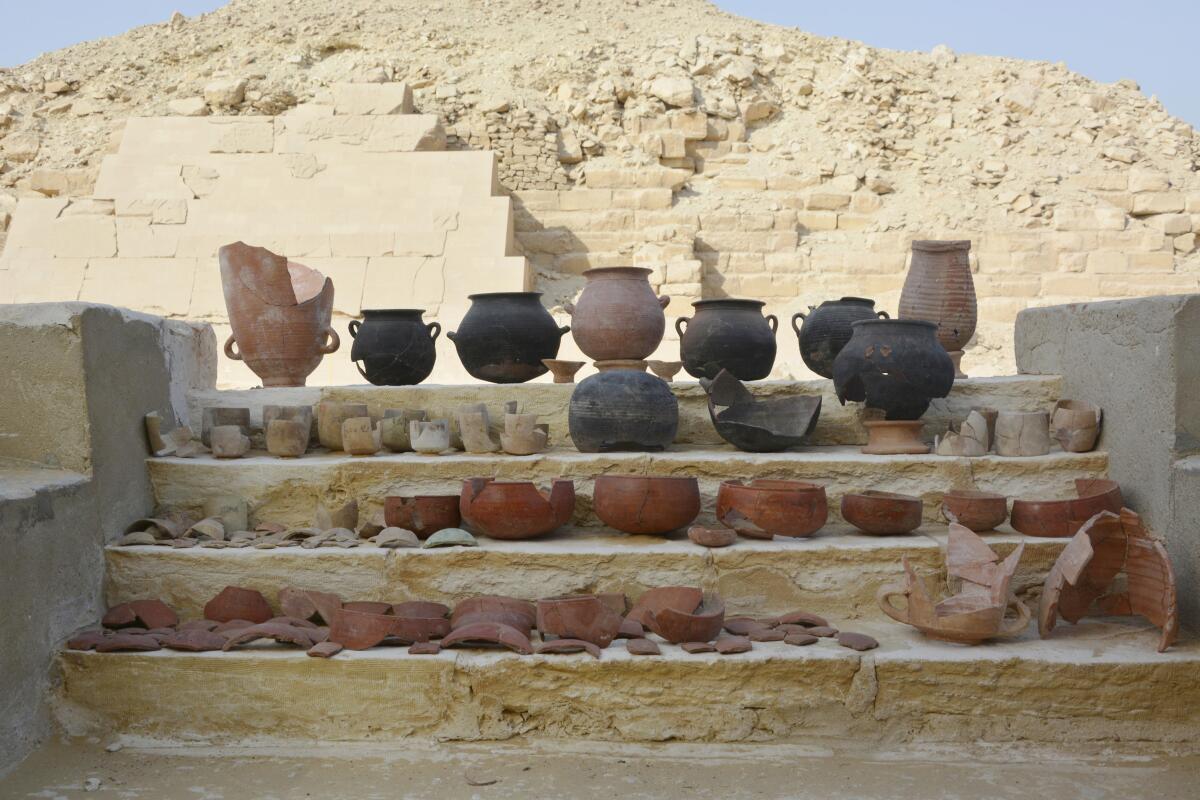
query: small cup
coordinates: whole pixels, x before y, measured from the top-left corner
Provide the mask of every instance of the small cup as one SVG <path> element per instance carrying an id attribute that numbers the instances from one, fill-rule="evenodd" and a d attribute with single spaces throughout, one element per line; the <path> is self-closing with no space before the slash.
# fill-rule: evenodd
<path id="1" fill-rule="evenodd" d="M 311 422 L 307 423 L 300 420 L 275 418 L 271 420 L 267 426 L 266 433 L 266 446 L 269 453 L 274 456 L 286 458 L 300 457 L 306 452 L 311 434 Z"/>
<path id="2" fill-rule="evenodd" d="M 351 455 L 362 456 L 373 455 L 381 448 L 379 431 L 373 426 L 370 416 L 347 418 L 342 425 L 343 450 Z"/>
<path id="3" fill-rule="evenodd" d="M 211 432 L 214 427 L 221 426 L 238 426 L 243 435 L 249 436 L 250 430 L 250 409 L 242 407 L 205 407 L 202 413 L 201 442 L 206 446 L 211 447 Z"/>
<path id="4" fill-rule="evenodd" d="M 382 446 L 392 452 L 411 452 L 412 448 L 409 430 L 409 423 L 414 420 L 424 421 L 427 417 L 425 410 L 411 410 L 389 409 L 384 411 L 384 416 L 378 425 Z"/>
<path id="5" fill-rule="evenodd" d="M 241 427 L 237 425 L 216 425 L 210 431 L 211 450 L 214 457 L 222 459 L 240 458 L 250 451 L 250 438 L 243 433 Z"/>
<path id="6" fill-rule="evenodd" d="M 327 400 L 320 403 L 317 412 L 318 434 L 320 444 L 332 451 L 343 451 L 342 426 L 347 419 L 369 416 L 368 406 L 363 403 L 345 403 Z"/>
<path id="7" fill-rule="evenodd" d="M 427 421 L 416 420 L 410 421 L 410 439 L 414 450 L 419 453 L 429 455 L 435 455 L 450 449 L 450 432 L 449 419 L 436 419 Z"/>

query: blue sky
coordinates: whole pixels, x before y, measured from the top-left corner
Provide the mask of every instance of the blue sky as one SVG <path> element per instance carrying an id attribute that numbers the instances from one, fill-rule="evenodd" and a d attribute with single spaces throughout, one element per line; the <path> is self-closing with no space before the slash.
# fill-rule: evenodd
<path id="1" fill-rule="evenodd" d="M 1066 62 L 1070 68 L 1105 83 L 1128 77 L 1137 80 L 1147 94 L 1157 94 L 1170 113 L 1200 126 L 1200 84 L 1195 59 L 1197 33 L 1200 29 L 1200 0 L 1153 0 L 1137 3 L 1108 0 L 936 0 L 857 0 L 853 2 L 802 0 L 717 0 L 718 5 L 733 13 L 779 24 L 796 26 L 816 34 L 839 36 L 893 49 L 928 50 L 942 42 L 961 52 Z M 4 8 L 0 36 L 0 66 L 22 64 L 40 53 L 94 38 L 115 35 L 135 26 L 166 20 L 175 9 L 191 15 L 218 8 L 224 0 L 0 0 Z"/>

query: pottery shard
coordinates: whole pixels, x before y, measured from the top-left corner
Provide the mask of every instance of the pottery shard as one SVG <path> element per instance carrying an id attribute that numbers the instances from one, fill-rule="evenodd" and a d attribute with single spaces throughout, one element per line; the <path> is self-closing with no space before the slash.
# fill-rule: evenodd
<path id="1" fill-rule="evenodd" d="M 314 623 L 308 620 L 284 615 L 285 616 L 277 616 L 268 621 L 270 623 L 277 623 L 289 625 L 311 631 L 315 630 L 319 627 Z"/>
<path id="2" fill-rule="evenodd" d="M 537 604 L 537 628 L 542 633 L 568 639 L 584 640 L 602 648 L 607 647 L 617 635 L 624 619 L 599 597 L 586 595 L 540 600 Z"/>
<path id="3" fill-rule="evenodd" d="M 351 611 L 361 613 L 380 615 L 390 615 L 393 611 L 391 604 L 386 602 L 378 601 L 348 601 L 341 606 L 343 610 Z"/>
<path id="4" fill-rule="evenodd" d="M 408 649 L 409 655 L 437 655 L 441 650 L 441 645 L 437 642 L 429 641 L 413 643 Z"/>
<path id="5" fill-rule="evenodd" d="M 311 657 L 324 658 L 329 658 L 338 654 L 343 650 L 343 646 L 339 643 L 326 641 L 315 644 L 307 650 L 307 655 Z"/>
<path id="6" fill-rule="evenodd" d="M 204 606 L 204 618 L 224 622 L 239 619 L 261 624 L 271 619 L 274 615 L 273 611 L 263 595 L 255 590 L 231 586 L 227 586 Z"/>
<path id="7" fill-rule="evenodd" d="M 879 645 L 878 641 L 869 635 L 852 632 L 839 632 L 837 635 L 837 640 L 840 645 L 857 651 L 864 651 L 877 648 Z"/>
<path id="8" fill-rule="evenodd" d="M 101 622 L 104 627 L 110 629 L 116 629 L 127 628 L 138 624 L 136 614 L 128 604 L 120 604 L 120 605 L 109 608 L 102 618 Z"/>
<path id="9" fill-rule="evenodd" d="M 171 628 L 178 624 L 178 616 L 172 609 L 160 600 L 156 599 L 135 600 L 128 604 L 132 609 L 141 623 L 148 628 Z"/>
<path id="10" fill-rule="evenodd" d="M 645 634 L 644 627 L 639 623 L 626 617 L 622 622 L 616 638 L 622 638 L 631 640 L 644 638 Z"/>
<path id="11" fill-rule="evenodd" d="M 342 598 L 335 594 L 291 587 L 281 589 L 278 596 L 281 609 L 286 616 L 303 619 L 315 622 L 319 621 L 329 624 L 332 620 L 334 613 L 342 608 Z"/>
<path id="12" fill-rule="evenodd" d="M 838 630 L 831 626 L 813 626 L 808 629 L 808 634 L 822 638 L 832 638 L 838 634 Z"/>
<path id="13" fill-rule="evenodd" d="M 293 644 L 306 649 L 313 645 L 312 637 L 305 629 L 278 622 L 266 622 L 243 629 L 225 643 L 223 650 L 231 650 L 242 644 L 253 642 L 262 639 L 270 639 L 283 644 Z"/>
<path id="14" fill-rule="evenodd" d="M 161 646 L 157 639 L 146 635 L 125 633 L 119 633 L 112 636 L 106 637 L 95 645 L 95 651 L 104 653 L 113 652 L 148 652 L 160 650 Z"/>
<path id="15" fill-rule="evenodd" d="M 205 652 L 222 650 L 227 642 L 226 637 L 211 631 L 198 628 L 193 628 L 185 630 L 180 630 L 162 640 L 161 645 L 168 649 L 189 652 Z"/>
<path id="16" fill-rule="evenodd" d="M 733 635 L 738 636 L 743 636 L 748 635 L 755 631 L 762 630 L 770 630 L 772 627 L 758 620 L 748 617 L 731 617 L 724 620 L 724 630 Z"/>
<path id="17" fill-rule="evenodd" d="M 363 650 L 376 646 L 391 634 L 396 618 L 389 615 L 357 611 L 348 608 L 344 608 L 334 613 L 327 638 L 352 650 Z"/>
<path id="18" fill-rule="evenodd" d="M 177 627 L 178 631 L 200 630 L 207 631 L 213 631 L 222 623 L 212 620 L 201 619 L 203 620 L 196 620 L 180 623 Z"/>
<path id="19" fill-rule="evenodd" d="M 528 637 L 514 627 L 498 623 L 480 622 L 457 627 L 441 641 L 442 649 L 457 646 L 473 646 L 499 644 L 517 653 L 528 655 L 534 652 Z"/>
<path id="20" fill-rule="evenodd" d="M 536 653 L 540 655 L 547 654 L 571 654 L 585 651 L 594 658 L 601 659 L 601 648 L 590 642 L 579 639 L 564 638 L 544 642 L 536 648 Z"/>
<path id="21" fill-rule="evenodd" d="M 691 641 L 714 641 L 723 628 L 725 609 L 724 602 L 719 595 L 714 594 L 704 596 L 703 604 L 692 613 L 686 613 L 669 607 L 649 616 L 648 627 L 657 634 L 669 642 L 676 643 Z"/>
<path id="22" fill-rule="evenodd" d="M 706 642 L 686 642 L 681 645 L 681 649 L 690 654 L 698 654 L 715 652 L 716 649 L 713 644 Z"/>
<path id="23" fill-rule="evenodd" d="M 253 626 L 255 623 L 248 620 L 235 619 L 217 625 L 212 631 L 227 637 L 235 635 L 243 629 Z"/>
<path id="24" fill-rule="evenodd" d="M 699 607 L 703 599 L 703 591 L 697 588 L 676 586 L 648 589 L 638 599 L 626 618 L 645 626 L 649 617 L 669 608 L 685 613 L 690 613 Z"/>
<path id="25" fill-rule="evenodd" d="M 626 643 L 626 649 L 632 655 L 639 656 L 660 655 L 661 651 L 658 644 L 651 640 L 643 638 L 631 638 Z"/>
<path id="26" fill-rule="evenodd" d="M 715 650 L 724 655 L 738 654 L 750 651 L 753 646 L 750 638 L 741 636 L 719 637 L 715 643 Z"/>
<path id="27" fill-rule="evenodd" d="M 780 628 L 763 628 L 750 631 L 748 635 L 749 639 L 754 642 L 768 642 L 781 641 L 789 635 L 787 631 Z"/>
<path id="28" fill-rule="evenodd" d="M 824 618 L 814 613 L 802 610 L 796 610 L 783 615 L 778 618 L 778 625 L 801 625 L 808 628 L 820 626 L 824 627 L 829 625 L 828 621 Z"/>
<path id="29" fill-rule="evenodd" d="M 67 649 L 86 651 L 95 649 L 98 644 L 109 636 L 103 631 L 99 630 L 83 631 L 69 639 L 66 644 Z"/>
<path id="30" fill-rule="evenodd" d="M 805 646 L 813 644 L 819 641 L 818 637 L 805 633 L 793 633 L 787 635 L 783 640 L 785 644 L 796 646 Z"/>
<path id="31" fill-rule="evenodd" d="M 688 531 L 688 537 L 693 543 L 710 548 L 718 548 L 730 546 L 736 543 L 738 534 L 733 529 L 718 529 L 693 526 Z"/>

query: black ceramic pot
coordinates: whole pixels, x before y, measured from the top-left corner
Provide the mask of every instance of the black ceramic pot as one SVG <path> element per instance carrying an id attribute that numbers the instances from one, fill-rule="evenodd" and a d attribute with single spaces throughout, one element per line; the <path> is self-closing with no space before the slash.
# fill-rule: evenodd
<path id="1" fill-rule="evenodd" d="M 634 451 L 662 451 L 674 441 L 678 425 L 678 402 L 665 381 L 644 371 L 630 370 L 608 370 L 590 376 L 579 383 L 571 396 L 568 419 L 570 437 L 580 452 Z"/>
<path id="2" fill-rule="evenodd" d="M 888 420 L 917 420 L 927 411 L 931 399 L 947 396 L 954 382 L 955 372 L 952 361 L 938 340 L 936 323 L 918 320 L 863 320 L 852 323 L 852 338 L 835 359 L 833 381 L 839 401 L 865 402 L 868 407 L 882 410 Z"/>
<path id="3" fill-rule="evenodd" d="M 470 375 L 478 379 L 500 384 L 525 382 L 548 372 L 541 360 L 557 358 L 561 336 L 571 330 L 569 326 L 559 327 L 547 309 L 540 303 L 540 292 L 501 292 L 469 295 L 472 304 L 456 331 L 449 332 L 447 336 L 455 345 L 461 362 Z"/>
<path id="4" fill-rule="evenodd" d="M 354 341 L 351 351 L 351 358 L 364 378 L 376 385 L 416 385 L 429 376 L 436 361 L 435 341 L 441 330 L 440 324 L 436 322 L 425 324 L 422 319 L 423 309 L 363 309 L 364 321 L 351 320 L 348 327 Z"/>
<path id="5" fill-rule="evenodd" d="M 775 337 L 777 318 L 773 315 L 762 316 L 763 301 L 744 299 L 714 299 L 692 302 L 696 310 L 693 318 L 682 317 L 676 320 L 676 328 L 680 336 L 680 351 L 685 371 L 693 377 L 713 379 L 724 369 L 741 381 L 765 379 L 771 372 L 777 351 Z"/>
<path id="6" fill-rule="evenodd" d="M 837 355 L 851 339 L 853 322 L 865 319 L 888 318 L 886 311 L 874 311 L 874 300 L 854 297 L 844 297 L 839 300 L 824 301 L 819 307 L 811 307 L 808 315 L 798 311 L 792 318 L 792 326 L 798 338 L 800 353 L 805 364 L 815 373 L 826 378 L 833 378 L 833 365 Z M 802 326 L 797 325 L 797 319 L 804 321 Z"/>

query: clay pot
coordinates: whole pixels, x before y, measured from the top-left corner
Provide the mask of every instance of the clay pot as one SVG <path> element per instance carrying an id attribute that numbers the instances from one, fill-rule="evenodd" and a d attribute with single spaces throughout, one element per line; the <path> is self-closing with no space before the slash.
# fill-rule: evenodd
<path id="1" fill-rule="evenodd" d="M 518 383 L 528 381 L 545 373 L 547 369 L 542 360 L 557 358 L 561 336 L 570 330 L 569 326 L 559 327 L 540 301 L 541 292 L 502 292 L 469 295 L 472 304 L 457 330 L 446 334 L 456 347 L 461 362 L 469 374 L 478 379 L 495 383 Z"/>
<path id="2" fill-rule="evenodd" d="M 1008 519 L 1008 504 L 1005 495 L 980 491 L 966 490 L 951 490 L 943 494 L 942 513 L 947 521 L 962 525 L 975 532 L 992 531 Z"/>
<path id="3" fill-rule="evenodd" d="M 812 535 L 826 523 L 828 515 L 825 487 L 801 481 L 757 479 L 745 484 L 738 480 L 724 481 L 719 486 L 715 516 L 724 525 L 749 538 L 769 539 L 774 536 L 803 537 Z"/>
<path id="4" fill-rule="evenodd" d="M 505 453 L 516 455 L 531 455 L 545 451 L 548 443 L 548 426 L 537 424 L 537 414 L 523 414 L 507 413 L 505 417 L 505 429 L 500 435 L 501 447 Z"/>
<path id="5" fill-rule="evenodd" d="M 456 528 L 462 523 L 459 505 L 459 495 L 426 495 L 413 497 L 389 496 L 384 499 L 384 520 L 388 526 L 403 528 L 412 531 L 423 540 L 440 530 L 448 528 Z"/>
<path id="6" fill-rule="evenodd" d="M 591 375 L 578 384 L 571 396 L 568 417 L 569 435 L 580 452 L 641 451 L 661 451 L 673 442 L 678 428 L 678 402 L 665 381 L 646 373 L 632 370 L 612 370 Z"/>
<path id="7" fill-rule="evenodd" d="M 464 481 L 460 501 L 460 512 L 463 518 L 475 531 L 491 538 L 512 540 L 529 539 L 545 534 L 567 523 L 573 514 L 575 503 L 574 483 L 569 480 L 554 479 L 550 492 L 539 491 L 533 483 L 516 481 L 497 481 L 490 478 L 473 478 Z"/>
<path id="8" fill-rule="evenodd" d="M 250 408 L 236 407 L 207 407 L 202 410 L 201 441 L 206 447 L 211 447 L 211 429 L 217 426 L 239 426 L 243 435 L 250 436 Z"/>
<path id="9" fill-rule="evenodd" d="M 865 402 L 868 407 L 882 411 L 887 420 L 917 420 L 926 411 L 932 398 L 946 397 L 954 384 L 954 369 L 951 360 L 936 338 L 937 328 L 933 323 L 916 320 L 860 320 L 852 324 L 853 332 L 850 342 L 841 350 L 834 363 L 834 385 L 839 401 Z"/>
<path id="10" fill-rule="evenodd" d="M 448 420 L 439 419 L 426 421 L 414 420 L 409 423 L 411 445 L 415 452 L 426 455 L 436 455 L 450 449 L 450 425 Z"/>
<path id="11" fill-rule="evenodd" d="M 355 456 L 374 455 L 381 447 L 379 431 L 375 428 L 369 416 L 348 418 L 343 422 L 342 431 L 343 451 Z"/>
<path id="12" fill-rule="evenodd" d="M 434 343 L 441 330 L 440 324 L 436 322 L 425 324 L 422 318 L 424 309 L 362 309 L 364 321 L 350 320 L 348 327 L 354 342 L 351 349 L 351 360 L 355 362 L 360 374 L 374 385 L 418 385 L 432 372 L 436 359 Z"/>
<path id="13" fill-rule="evenodd" d="M 863 423 L 868 432 L 868 444 L 860 449 L 863 453 L 877 455 L 916 454 L 927 454 L 931 447 L 922 440 L 924 425 L 919 421 L 898 421 L 870 420 Z"/>
<path id="14" fill-rule="evenodd" d="M 776 452 L 802 444 L 805 438 L 815 429 L 822 404 L 822 396 L 773 397 L 758 399 L 739 381 L 723 369 L 713 381 L 701 378 L 700 383 L 708 395 L 708 407 L 711 419 L 719 435 L 739 449 L 751 452 Z"/>
<path id="15" fill-rule="evenodd" d="M 995 450 L 998 455 L 1013 457 L 1031 457 L 1045 455 L 1050 452 L 1051 442 L 1049 431 L 1049 414 L 1043 411 L 1033 412 L 1017 412 L 1003 411 L 998 414 L 995 431 Z"/>
<path id="16" fill-rule="evenodd" d="M 1051 415 L 1050 426 L 1051 435 L 1066 452 L 1088 452 L 1094 449 L 1100 430 L 1102 412 L 1099 407 L 1086 401 L 1060 400 L 1055 406 Z"/>
<path id="17" fill-rule="evenodd" d="M 211 447 L 213 456 L 220 459 L 241 458 L 249 452 L 251 443 L 249 437 L 242 433 L 242 429 L 235 425 L 219 425 L 212 428 L 210 435 Z"/>
<path id="18" fill-rule="evenodd" d="M 606 525 L 624 532 L 634 534 L 664 534 L 689 525 L 699 515 L 701 504 L 697 479 L 693 477 L 666 477 L 623 475 L 603 475 L 596 477 L 593 502 L 595 513 Z"/>
<path id="19" fill-rule="evenodd" d="M 912 255 L 909 270 L 901 293 L 898 316 L 902 319 L 924 320 L 935 323 L 938 328 L 937 338 L 947 352 L 962 351 L 975 333 L 977 321 L 977 303 L 969 261 L 970 241 L 943 241 L 917 240 L 912 243 Z"/>
<path id="20" fill-rule="evenodd" d="M 563 305 L 572 318 L 572 334 L 581 351 L 593 360 L 644 359 L 655 351 L 662 340 L 665 329 L 664 310 L 671 300 L 668 296 L 655 297 L 648 280 L 652 270 L 638 267 L 601 267 L 583 271 L 587 283 L 577 302 Z"/>
<path id="21" fill-rule="evenodd" d="M 731 546 L 737 542 L 737 533 L 731 529 L 719 528 L 708 528 L 700 526 L 693 526 L 688 529 L 688 539 L 694 543 L 709 548 L 721 548 Z"/>
<path id="22" fill-rule="evenodd" d="M 810 307 L 809 315 L 799 312 L 793 315 L 791 324 L 798 338 L 800 354 L 805 364 L 815 373 L 825 378 L 833 378 L 833 364 L 836 357 L 852 337 L 852 322 L 865 319 L 888 318 L 886 311 L 874 311 L 874 300 L 854 297 L 844 297 L 839 300 L 824 301 L 819 307 Z M 803 320 L 803 326 L 797 326 L 797 319 Z"/>
<path id="23" fill-rule="evenodd" d="M 268 386 L 303 386 L 307 377 L 327 354 L 336 352 L 341 341 L 331 325 L 334 291 L 333 282 L 318 272 L 267 250 L 238 242 L 220 248 L 219 257 L 223 290 L 232 332 L 224 346 L 226 357 L 244 362 Z"/>
<path id="24" fill-rule="evenodd" d="M 706 594 L 700 607 L 691 613 L 669 607 L 647 614 L 647 626 L 655 633 L 670 643 L 677 644 L 688 642 L 710 642 L 715 640 L 721 632 L 725 617 L 725 603 L 719 596 Z"/>
<path id="25" fill-rule="evenodd" d="M 680 338 L 680 351 L 685 371 L 696 378 L 715 378 L 723 368 L 740 380 L 747 381 L 763 379 L 770 374 L 777 352 L 775 336 L 778 322 L 774 315 L 762 316 L 763 300 L 725 298 L 693 302 L 695 318 L 681 317 L 675 321 Z"/>
<path id="26" fill-rule="evenodd" d="M 368 406 L 364 403 L 344 403 L 328 400 L 318 403 L 317 412 L 318 438 L 321 445 L 331 451 L 343 451 L 342 425 L 347 419 L 369 417 Z"/>
<path id="27" fill-rule="evenodd" d="M 1013 501 L 1010 519 L 1011 526 L 1020 533 L 1031 536 L 1063 538 L 1073 536 L 1090 518 L 1103 511 L 1119 513 L 1124 505 L 1123 497 L 1119 484 L 1111 480 L 1097 479 L 1076 479 L 1077 498 L 1065 500 L 1031 500 L 1017 499 Z"/>
<path id="28" fill-rule="evenodd" d="M 653 374 L 667 382 L 671 382 L 677 373 L 683 368 L 683 361 L 673 361 L 647 360 L 647 364 Z"/>
<path id="29" fill-rule="evenodd" d="M 553 359 L 543 359 L 542 362 L 552 374 L 554 383 L 559 384 L 565 384 L 574 383 L 574 375 L 584 366 L 585 362 Z"/>
<path id="30" fill-rule="evenodd" d="M 618 634 L 624 618 L 595 595 L 580 595 L 539 600 L 537 604 L 537 627 L 543 636 L 550 635 L 566 639 L 576 639 L 591 643 L 601 648 L 606 648 Z"/>
<path id="31" fill-rule="evenodd" d="M 841 513 L 843 518 L 862 532 L 874 535 L 895 535 L 911 533 L 921 525 L 923 516 L 923 502 L 921 498 L 895 493 L 870 490 L 866 492 L 845 494 L 841 502 Z"/>

